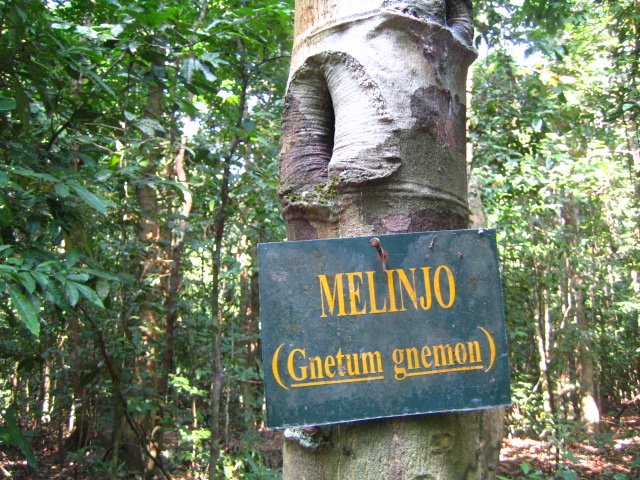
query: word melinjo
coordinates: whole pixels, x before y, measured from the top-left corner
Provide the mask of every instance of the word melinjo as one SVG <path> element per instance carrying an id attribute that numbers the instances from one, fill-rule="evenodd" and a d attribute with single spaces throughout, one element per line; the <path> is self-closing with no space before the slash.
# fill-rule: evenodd
<path id="1" fill-rule="evenodd" d="M 376 291 L 376 271 L 337 273 L 333 275 L 317 274 L 320 290 L 321 317 L 406 312 L 408 307 L 417 310 L 429 310 L 435 304 L 444 309 L 449 309 L 454 305 L 456 294 L 456 285 L 453 273 L 447 265 L 440 265 L 434 269 L 427 266 L 421 267 L 419 273 L 417 268 L 387 270 L 382 274 L 386 276 L 383 286 L 387 287 Z M 330 286 L 330 277 L 333 277 L 333 286 Z"/>

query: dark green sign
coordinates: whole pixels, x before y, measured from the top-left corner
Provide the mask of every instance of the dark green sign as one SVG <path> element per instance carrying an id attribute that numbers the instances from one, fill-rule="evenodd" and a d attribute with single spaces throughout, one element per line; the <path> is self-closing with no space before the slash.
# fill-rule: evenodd
<path id="1" fill-rule="evenodd" d="M 494 230 L 463 230 L 263 244 L 259 245 L 261 323 L 268 427 L 330 424 L 348 421 L 436 412 L 468 410 L 510 404 L 509 375 L 503 305 Z"/>

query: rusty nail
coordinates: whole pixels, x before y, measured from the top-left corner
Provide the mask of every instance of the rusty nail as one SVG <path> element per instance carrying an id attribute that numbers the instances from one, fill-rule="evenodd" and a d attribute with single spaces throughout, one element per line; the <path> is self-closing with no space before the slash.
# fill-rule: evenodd
<path id="1" fill-rule="evenodd" d="M 375 237 L 373 237 L 370 241 L 371 246 L 376 249 L 377 252 L 382 264 L 383 270 L 386 271 L 387 269 L 387 254 L 383 249 L 380 242 L 379 238 Z"/>

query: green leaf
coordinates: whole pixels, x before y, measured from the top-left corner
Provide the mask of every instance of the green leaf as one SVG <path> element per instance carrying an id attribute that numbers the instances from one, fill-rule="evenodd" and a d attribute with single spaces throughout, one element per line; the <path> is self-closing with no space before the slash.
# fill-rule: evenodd
<path id="1" fill-rule="evenodd" d="M 70 191 L 68 187 L 64 184 L 60 183 L 55 185 L 54 189 L 56 193 L 59 197 L 64 198 L 68 197 L 70 195 Z"/>
<path id="2" fill-rule="evenodd" d="M 9 285 L 8 290 L 11 297 L 13 305 L 27 328 L 35 337 L 38 337 L 40 332 L 40 326 L 37 313 L 33 306 L 22 293 L 10 286 Z"/>
<path id="3" fill-rule="evenodd" d="M 72 273 L 67 276 L 68 280 L 70 280 L 78 282 L 85 282 L 90 278 L 88 274 L 86 273 Z"/>
<path id="4" fill-rule="evenodd" d="M 165 130 L 161 123 L 153 119 L 149 118 L 143 118 L 136 122 L 135 127 L 137 128 L 147 135 L 152 137 L 156 135 L 156 131 L 159 132 L 164 132 Z"/>
<path id="5" fill-rule="evenodd" d="M 75 288 L 79 291 L 81 295 L 95 305 L 103 309 L 105 308 L 100 298 L 96 292 L 92 289 L 86 285 L 78 283 L 72 282 Z"/>
<path id="6" fill-rule="evenodd" d="M 195 64 L 198 70 L 205 76 L 206 80 L 210 82 L 214 82 L 215 81 L 217 77 L 210 71 L 208 67 L 200 62 L 201 61 L 195 60 Z"/>
<path id="7" fill-rule="evenodd" d="M 110 284 L 108 280 L 101 278 L 96 283 L 96 292 L 100 299 L 104 300 L 106 298 L 109 293 L 110 288 Z"/>
<path id="8" fill-rule="evenodd" d="M 113 37 L 117 37 L 124 31 L 124 27 L 120 24 L 116 24 L 111 27 L 110 32 Z"/>
<path id="9" fill-rule="evenodd" d="M 9 264 L 19 266 L 23 265 L 24 261 L 25 260 L 21 257 L 11 257 L 6 259 L 6 263 Z"/>
<path id="10" fill-rule="evenodd" d="M 542 130 L 543 122 L 544 121 L 540 118 L 535 118 L 532 122 L 532 127 L 534 131 L 539 132 Z"/>
<path id="11" fill-rule="evenodd" d="M 65 285 L 66 296 L 71 306 L 75 307 L 79 299 L 79 291 L 76 287 L 77 283 L 71 282 L 66 282 Z"/>
<path id="12" fill-rule="evenodd" d="M 33 453 L 31 446 L 24 435 L 20 430 L 15 419 L 15 409 L 11 407 L 6 410 L 3 416 L 7 425 L 0 427 L 0 441 L 10 444 L 18 448 L 24 456 L 29 466 L 34 469 L 38 468 L 37 460 Z"/>
<path id="13" fill-rule="evenodd" d="M 53 282 L 49 282 L 46 290 L 44 290 L 44 297 L 48 302 L 52 302 L 61 309 L 64 309 L 68 307 L 67 301 L 64 296 L 60 287 L 57 283 Z"/>
<path id="14" fill-rule="evenodd" d="M 58 179 L 53 176 L 49 174 L 36 172 L 29 168 L 17 167 L 14 171 L 16 174 L 30 178 L 33 178 L 41 180 L 54 184 L 58 183 Z"/>
<path id="15" fill-rule="evenodd" d="M 117 98 L 117 94 L 104 82 L 100 76 L 89 70 L 83 68 L 83 73 L 93 80 L 95 84 L 96 84 L 103 90 L 107 93 L 114 98 Z"/>
<path id="16" fill-rule="evenodd" d="M 108 214 L 108 208 L 113 207 L 113 204 L 110 202 L 97 196 L 82 186 L 77 184 L 72 184 L 70 187 L 86 204 L 95 210 L 104 215 Z"/>
<path id="17" fill-rule="evenodd" d="M 79 260 L 80 258 L 80 252 L 75 249 L 70 251 L 66 254 L 65 263 L 65 265 L 69 268 L 73 267 Z M 41 263 L 41 265 L 39 267 L 43 265 Z"/>
<path id="18" fill-rule="evenodd" d="M 99 270 L 88 268 L 82 270 L 88 274 L 108 280 L 119 282 L 123 281 L 122 280 L 120 276 L 116 275 L 113 274 L 106 271 Z"/>
<path id="19" fill-rule="evenodd" d="M 17 107 L 17 101 L 13 98 L 6 97 L 2 96 L 0 96 L 0 111 L 8 111 L 15 110 Z"/>
<path id="20" fill-rule="evenodd" d="M 157 11 L 159 12 L 154 12 L 143 16 L 141 19 L 143 22 L 152 27 L 157 27 L 161 25 L 164 21 L 172 17 L 172 12 L 168 11 Z"/>
<path id="21" fill-rule="evenodd" d="M 192 58 L 187 58 L 183 60 L 182 67 L 181 71 L 182 75 L 189 84 L 192 81 L 193 73 L 195 65 L 195 60 Z"/>
<path id="22" fill-rule="evenodd" d="M 96 172 L 95 177 L 98 181 L 103 182 L 109 179 L 113 174 L 114 173 L 110 170 L 106 169 L 101 169 L 100 171 Z"/>
<path id="23" fill-rule="evenodd" d="M 46 275 L 41 272 L 34 270 L 33 269 L 30 273 L 31 275 L 40 286 L 43 290 L 47 287 L 48 283 L 48 279 Z"/>
<path id="24" fill-rule="evenodd" d="M 18 272 L 17 274 L 21 282 L 24 287 L 30 294 L 34 293 L 34 292 L 36 288 L 36 284 L 34 279 L 29 272 Z"/>

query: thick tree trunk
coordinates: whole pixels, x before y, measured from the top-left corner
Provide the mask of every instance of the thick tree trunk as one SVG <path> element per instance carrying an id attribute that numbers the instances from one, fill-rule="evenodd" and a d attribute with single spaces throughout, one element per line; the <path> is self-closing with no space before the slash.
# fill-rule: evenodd
<path id="1" fill-rule="evenodd" d="M 464 480 L 481 478 L 481 463 L 476 457 L 479 450 L 480 420 L 481 412 L 460 414 L 431 415 L 347 424 L 335 427 L 331 430 L 329 440 L 330 446 L 314 450 L 308 449 L 291 440 L 285 441 L 283 475 L 284 480 L 332 480 L 347 479 L 351 480 L 438 479 Z"/>
<path id="2" fill-rule="evenodd" d="M 468 224 L 467 188 L 465 156 L 465 85 L 467 69 L 476 56 L 471 47 L 471 10 L 469 1 L 419 1 L 407 2 L 356 0 L 338 2 L 325 0 L 298 0 L 291 74 L 285 103 L 281 165 L 281 191 L 289 240 L 463 228 Z M 479 413 L 457 413 L 355 423 L 333 427 L 322 433 L 327 439 L 326 445 L 311 451 L 294 440 L 285 441 L 283 474 L 285 479 L 399 479 L 428 478 L 452 480 L 486 478 L 482 464 Z"/>

